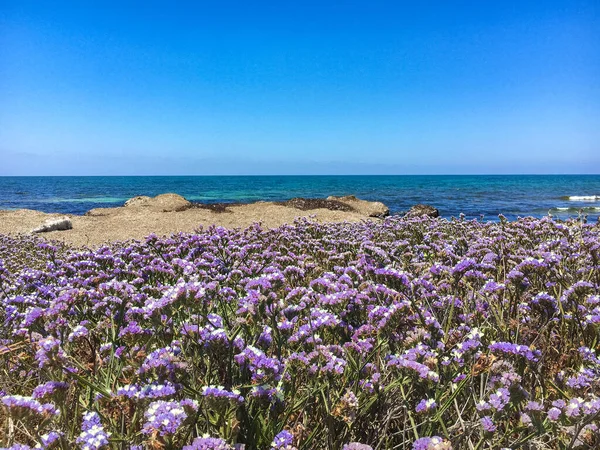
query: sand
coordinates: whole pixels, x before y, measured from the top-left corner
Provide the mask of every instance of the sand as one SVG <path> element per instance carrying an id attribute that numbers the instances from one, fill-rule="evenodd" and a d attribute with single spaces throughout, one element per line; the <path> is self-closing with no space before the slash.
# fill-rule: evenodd
<path id="1" fill-rule="evenodd" d="M 26 234 L 49 219 L 68 217 L 72 220 L 73 229 L 69 230 L 46 232 L 38 235 L 51 240 L 59 240 L 77 247 L 96 247 L 105 243 L 134 239 L 139 240 L 153 233 L 160 236 L 166 236 L 179 232 L 193 232 L 201 227 L 215 225 L 230 228 L 246 227 L 258 222 L 265 228 L 274 228 L 302 217 L 309 217 L 318 222 L 331 222 L 372 220 L 377 221 L 387 214 L 387 208 L 382 203 L 364 201 L 351 197 L 329 198 L 325 200 L 296 200 L 285 203 L 263 202 L 235 205 L 193 205 L 175 194 L 166 194 L 153 198 L 145 197 L 126 206 L 115 208 L 98 208 L 90 211 L 83 216 L 46 213 L 27 209 L 13 210 L 0 210 L 0 234 Z"/>

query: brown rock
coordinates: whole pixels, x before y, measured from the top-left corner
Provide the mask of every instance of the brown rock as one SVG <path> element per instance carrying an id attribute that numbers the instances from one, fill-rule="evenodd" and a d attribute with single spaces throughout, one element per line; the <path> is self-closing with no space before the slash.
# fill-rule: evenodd
<path id="1" fill-rule="evenodd" d="M 232 212 L 229 207 L 236 204 L 228 203 L 213 203 L 209 204 L 201 203 L 192 203 L 192 207 L 202 209 L 208 210 L 218 214 L 225 213 L 230 213 Z"/>
<path id="2" fill-rule="evenodd" d="M 139 196 L 133 198 L 126 201 L 124 206 L 128 208 L 137 207 L 149 208 L 155 211 L 168 212 L 183 211 L 191 207 L 191 203 L 183 197 L 177 194 L 171 193 L 165 193 L 167 194 L 162 194 L 155 197 Z"/>
<path id="3" fill-rule="evenodd" d="M 348 205 L 356 211 L 368 217 L 380 218 L 387 217 L 390 213 L 389 208 L 382 203 L 363 200 L 359 199 L 353 195 L 339 197 L 331 196 L 326 199 L 330 201 L 336 201 Z"/>
<path id="4" fill-rule="evenodd" d="M 124 203 L 125 208 L 126 207 L 139 206 L 146 206 L 149 200 L 151 200 L 151 197 L 147 196 L 138 196 L 131 198 Z"/>
<path id="5" fill-rule="evenodd" d="M 415 217 L 426 216 L 434 218 L 439 217 L 439 211 L 434 207 L 430 205 L 421 204 L 417 204 L 410 208 L 410 210 L 406 213 L 404 217 L 409 217 L 407 218 Z"/>
<path id="6" fill-rule="evenodd" d="M 294 198 L 284 202 L 277 202 L 274 204 L 290 207 L 304 211 L 308 211 L 318 209 L 325 209 L 333 211 L 347 211 L 345 212 L 355 211 L 355 209 L 350 205 L 331 198 L 325 199 L 316 199 Z"/>

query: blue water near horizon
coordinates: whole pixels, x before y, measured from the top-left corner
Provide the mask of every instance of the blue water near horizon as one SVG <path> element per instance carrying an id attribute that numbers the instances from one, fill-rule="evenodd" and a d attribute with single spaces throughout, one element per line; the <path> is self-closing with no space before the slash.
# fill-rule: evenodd
<path id="1" fill-rule="evenodd" d="M 81 215 L 93 208 L 122 206 L 127 199 L 139 195 L 153 196 L 169 192 L 177 193 L 194 202 L 211 203 L 241 203 L 259 201 L 284 201 L 295 197 L 324 198 L 330 195 L 354 195 L 363 199 L 383 202 L 389 207 L 392 214 L 404 212 L 417 203 L 430 204 L 438 208 L 443 217 L 456 217 L 463 212 L 467 218 L 497 220 L 500 213 L 512 220 L 524 216 L 542 217 L 549 213 L 558 218 L 576 217 L 582 211 L 591 221 L 600 217 L 600 175 L 416 175 L 380 176 L 374 175 L 316 176 L 138 176 L 0 177 L 0 209 L 33 209 L 42 211 Z"/>

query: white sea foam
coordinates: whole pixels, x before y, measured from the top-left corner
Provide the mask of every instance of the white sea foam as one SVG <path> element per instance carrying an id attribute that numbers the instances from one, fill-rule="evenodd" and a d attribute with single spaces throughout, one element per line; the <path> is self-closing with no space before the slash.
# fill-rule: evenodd
<path id="1" fill-rule="evenodd" d="M 600 196 L 594 195 L 587 195 L 585 196 L 570 196 L 569 195 L 568 200 L 573 201 L 596 201 L 600 200 Z"/>
<path id="2" fill-rule="evenodd" d="M 551 208 L 551 210 L 556 211 L 569 211 L 573 212 L 584 211 L 600 211 L 600 207 L 589 206 L 587 207 L 555 207 Z"/>

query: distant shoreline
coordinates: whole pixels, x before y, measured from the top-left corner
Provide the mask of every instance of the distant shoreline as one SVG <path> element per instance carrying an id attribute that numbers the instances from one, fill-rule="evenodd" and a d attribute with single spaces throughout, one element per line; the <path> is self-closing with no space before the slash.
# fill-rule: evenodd
<path id="1" fill-rule="evenodd" d="M 230 228 L 247 227 L 255 223 L 260 223 L 266 228 L 274 228 L 304 217 L 320 222 L 355 222 L 365 220 L 379 220 L 389 214 L 389 209 L 383 203 L 361 200 L 355 197 L 330 197 L 326 199 L 307 199 L 299 198 L 286 202 L 267 202 L 261 201 L 250 203 L 224 204 L 209 204 L 193 203 L 176 194 L 163 194 L 152 198 L 141 196 L 128 200 L 124 206 L 112 208 L 95 208 L 82 215 L 50 213 L 27 209 L 9 210 L 0 210 L 0 234 L 15 234 L 28 233 L 48 221 L 68 217 L 72 224 L 72 229 L 42 233 L 44 238 L 60 240 L 75 246 L 96 246 L 106 243 L 134 239 L 142 239 L 150 234 L 165 235 L 180 232 L 192 232 L 200 227 L 215 225 Z"/>
<path id="2" fill-rule="evenodd" d="M 498 220 L 498 215 L 503 214 L 510 220 L 527 216 L 540 218 L 549 215 L 563 219 L 575 217 L 582 211 L 593 220 L 600 216 L 600 175 L 414 175 L 392 176 L 361 175 L 325 176 L 182 176 L 6 177 L 0 178 L 0 209 L 28 209 L 52 213 L 83 215 L 93 208 L 120 207 L 129 198 L 139 195 L 155 196 L 167 192 L 176 192 L 190 201 L 205 204 L 250 204 L 258 201 L 284 202 L 296 197 L 313 198 L 353 195 L 365 200 L 384 202 L 392 214 L 399 214 L 417 204 L 434 204 L 445 218 L 457 217 L 463 212 L 468 219 Z"/>

